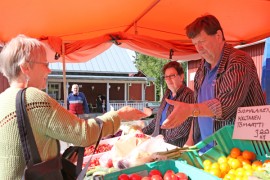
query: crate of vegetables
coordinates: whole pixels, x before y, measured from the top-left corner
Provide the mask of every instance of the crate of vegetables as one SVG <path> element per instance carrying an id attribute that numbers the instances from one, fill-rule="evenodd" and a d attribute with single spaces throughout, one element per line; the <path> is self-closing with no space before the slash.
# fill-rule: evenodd
<path id="1" fill-rule="evenodd" d="M 134 180 L 141 179 L 148 180 L 146 179 L 157 180 L 163 179 L 166 180 L 194 180 L 198 179 L 213 180 L 217 180 L 218 178 L 199 169 L 189 165 L 179 160 L 166 160 L 162 161 L 158 161 L 150 163 L 148 163 L 138 166 L 126 169 L 121 170 L 111 173 L 105 175 L 104 178 L 106 180 Z"/>
<path id="2" fill-rule="evenodd" d="M 198 149 L 201 149 L 213 142 L 216 145 L 201 155 L 198 151 L 191 151 L 185 152 L 179 157 L 184 160 L 189 164 L 196 167 L 204 170 L 221 178 L 227 179 L 232 177 L 236 177 L 238 176 L 247 178 L 258 171 L 263 170 L 263 166 L 268 162 L 270 162 L 269 156 L 270 150 L 270 142 L 268 141 L 243 140 L 237 139 L 232 139 L 234 127 L 233 125 L 229 125 L 231 126 L 226 126 L 204 140 L 200 142 L 195 145 Z"/>
<path id="3" fill-rule="evenodd" d="M 232 139 L 234 127 L 233 125 L 228 125 L 219 130 L 204 140 L 200 142 L 195 145 L 198 149 L 201 149 L 212 142 L 214 142 L 215 146 L 200 156 L 199 153 L 195 151 L 186 152 L 182 154 L 181 158 L 185 160 L 190 164 L 194 166 L 199 168 L 203 168 L 203 161 L 207 159 L 212 161 L 216 161 L 222 156 L 226 156 L 230 155 L 231 151 L 234 148 L 238 148 L 240 151 L 245 152 L 243 151 L 248 151 L 252 152 L 256 154 L 256 159 L 263 161 L 267 159 L 267 153 L 269 156 L 270 148 L 270 142 L 268 141 L 243 140 L 236 139 Z"/>

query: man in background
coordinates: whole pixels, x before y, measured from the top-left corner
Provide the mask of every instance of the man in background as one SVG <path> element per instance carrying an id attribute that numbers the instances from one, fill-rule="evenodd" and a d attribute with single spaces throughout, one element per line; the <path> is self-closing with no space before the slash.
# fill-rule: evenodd
<path id="1" fill-rule="evenodd" d="M 80 92 L 79 91 L 79 86 L 77 84 L 73 84 L 72 87 L 72 93 L 70 93 L 67 99 L 67 105 L 69 112 L 70 112 L 77 115 L 84 114 L 90 114 L 87 101 L 85 96 L 84 93 Z"/>

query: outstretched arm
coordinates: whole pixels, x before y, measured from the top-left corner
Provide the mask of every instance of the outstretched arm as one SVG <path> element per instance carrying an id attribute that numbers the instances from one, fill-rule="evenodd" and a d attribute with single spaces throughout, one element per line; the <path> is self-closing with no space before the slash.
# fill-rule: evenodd
<path id="1" fill-rule="evenodd" d="M 203 103 L 199 104 L 190 104 L 172 100 L 166 99 L 167 103 L 168 103 L 174 106 L 174 110 L 172 112 L 167 118 L 162 125 L 161 128 L 165 129 L 169 129 L 174 128 L 182 124 L 188 117 L 192 117 L 192 114 L 194 109 L 198 109 L 200 112 L 199 116 L 209 117 L 213 117 L 214 115 L 214 113 L 209 109 L 207 105 Z"/>
<path id="2" fill-rule="evenodd" d="M 133 108 L 129 106 L 125 106 L 123 107 L 117 111 L 118 114 L 121 120 L 127 120 L 125 121 L 133 120 L 137 120 L 150 116 L 152 114 L 150 109 L 149 108 L 145 108 L 143 109 L 145 110 L 141 111 L 135 108 Z"/>

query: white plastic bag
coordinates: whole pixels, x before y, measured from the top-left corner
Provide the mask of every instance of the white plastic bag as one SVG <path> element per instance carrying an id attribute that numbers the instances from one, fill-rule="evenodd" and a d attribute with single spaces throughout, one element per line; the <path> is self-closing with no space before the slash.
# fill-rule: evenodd
<path id="1" fill-rule="evenodd" d="M 125 136 L 125 138 L 118 140 L 110 152 L 110 157 L 112 157 L 113 166 L 116 168 L 122 169 L 139 165 L 156 160 L 160 160 L 165 157 L 159 157 L 153 156 L 153 153 L 167 150 L 165 144 L 164 140 L 162 135 L 160 135 L 155 137 L 151 137 L 147 136 L 147 138 L 139 138 L 133 135 L 129 135 L 131 136 Z"/>

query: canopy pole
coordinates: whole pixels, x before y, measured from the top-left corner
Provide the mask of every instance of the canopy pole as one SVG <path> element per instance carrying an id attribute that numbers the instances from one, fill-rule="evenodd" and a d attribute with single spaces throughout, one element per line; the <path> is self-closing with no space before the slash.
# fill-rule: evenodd
<path id="1" fill-rule="evenodd" d="M 62 42 L 62 59 L 63 75 L 63 85 L 64 101 L 64 106 L 67 110 L 67 90 L 66 75 L 66 70 L 65 55 L 65 42 Z"/>
<path id="2" fill-rule="evenodd" d="M 110 99 L 110 92 L 109 94 L 110 88 L 110 83 L 107 82 L 106 85 L 107 90 L 106 93 L 107 93 L 106 96 L 106 101 L 107 105 L 106 103 L 107 107 L 106 111 L 109 112 L 107 111 L 111 111 L 109 99 Z"/>

